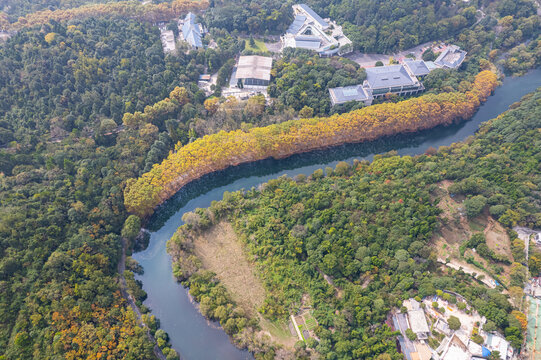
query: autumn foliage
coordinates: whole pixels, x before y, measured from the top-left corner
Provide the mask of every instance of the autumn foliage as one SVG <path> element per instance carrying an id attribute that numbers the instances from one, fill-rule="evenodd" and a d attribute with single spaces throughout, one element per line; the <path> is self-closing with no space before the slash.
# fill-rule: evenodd
<path id="1" fill-rule="evenodd" d="M 195 11 L 204 9 L 208 7 L 208 2 L 205 0 L 175 0 L 170 3 L 166 3 L 154 4 L 150 3 L 144 5 L 137 1 L 124 1 L 101 4 L 94 4 L 71 9 L 47 10 L 39 11 L 20 18 L 14 23 L 6 27 L 13 30 L 17 30 L 24 27 L 45 24 L 52 20 L 60 22 L 78 18 L 94 17 L 105 15 L 112 15 L 152 22 L 167 21 L 177 17 L 190 11 Z"/>
<path id="2" fill-rule="evenodd" d="M 124 195 L 125 207 L 131 212 L 141 216 L 149 216 L 155 207 L 167 200 L 186 184 L 206 174 L 224 169 L 228 167 L 272 157 L 277 159 L 287 157 L 293 154 L 344 144 L 373 140 L 385 136 L 419 131 L 441 125 L 447 125 L 470 118 L 497 86 L 497 76 L 489 71 L 483 71 L 477 75 L 471 90 L 464 92 L 455 92 L 436 94 L 430 94 L 396 103 L 388 103 L 371 106 L 348 113 L 324 118 L 315 118 L 290 121 L 265 127 L 254 128 L 248 131 L 221 132 L 206 136 L 182 147 L 137 179 L 128 180 Z"/>

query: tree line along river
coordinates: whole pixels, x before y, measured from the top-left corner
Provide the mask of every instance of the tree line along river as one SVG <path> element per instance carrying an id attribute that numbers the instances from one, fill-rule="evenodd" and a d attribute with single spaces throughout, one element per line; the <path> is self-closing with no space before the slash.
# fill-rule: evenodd
<path id="1" fill-rule="evenodd" d="M 292 176 L 299 174 L 309 175 L 315 170 L 329 166 L 333 167 L 340 161 L 351 162 L 355 159 L 371 160 L 374 155 L 394 150 L 400 155 L 415 155 L 424 153 L 429 147 L 447 146 L 455 142 L 461 141 L 474 134 L 482 122 L 495 118 L 523 96 L 541 86 L 541 69 L 536 69 L 521 77 L 505 79 L 495 92 L 480 108 L 473 118 L 460 124 L 447 127 L 437 127 L 430 130 L 404 136 L 396 136 L 365 143 L 344 145 L 322 150 L 296 155 L 280 160 L 269 159 L 231 168 L 205 176 L 187 185 L 165 204 L 159 208 L 149 222 L 151 233 L 149 245 L 145 250 L 134 254 L 133 258 L 143 266 L 144 274 L 135 277 L 143 282 L 143 288 L 148 294 L 145 304 L 160 321 L 162 329 L 169 334 L 173 348 L 178 351 L 182 359 L 191 360 L 221 359 L 225 360 L 242 359 L 252 359 L 251 355 L 234 347 L 225 333 L 217 323 L 207 321 L 199 312 L 196 304 L 192 302 L 187 289 L 183 288 L 172 275 L 171 259 L 166 252 L 166 243 L 182 223 L 182 215 L 199 207 L 209 207 L 212 201 L 221 199 L 225 190 L 230 192 L 254 187 L 269 180 L 283 175 Z"/>

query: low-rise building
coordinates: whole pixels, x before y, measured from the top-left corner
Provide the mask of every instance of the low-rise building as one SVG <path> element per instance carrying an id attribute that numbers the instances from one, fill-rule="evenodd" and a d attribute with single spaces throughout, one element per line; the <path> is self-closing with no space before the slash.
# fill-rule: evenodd
<path id="1" fill-rule="evenodd" d="M 406 96 L 416 94 L 424 90 L 423 84 L 418 80 L 416 76 L 407 71 L 404 65 L 388 65 L 390 66 L 385 66 L 370 68 L 366 68 L 367 78 L 364 83 L 363 87 L 371 90 L 372 96 L 375 98 L 382 97 L 389 93 L 393 93 L 402 96 Z"/>
<path id="2" fill-rule="evenodd" d="M 366 107 L 372 104 L 373 98 L 369 90 L 364 88 L 360 85 L 355 85 L 353 86 L 340 87 L 334 88 L 330 88 L 329 90 L 331 101 L 332 106 L 345 103 L 352 101 L 358 101 L 363 102 Z"/>
<path id="3" fill-rule="evenodd" d="M 427 339 L 430 332 L 425 316 L 423 309 L 418 309 L 414 310 L 408 310 L 408 317 L 411 330 L 416 334 L 418 339 L 422 340 Z"/>
<path id="4" fill-rule="evenodd" d="M 431 70 L 424 61 L 420 60 L 418 60 L 406 59 L 403 63 L 403 64 L 410 73 L 419 78 L 421 78 L 429 74 Z"/>
<path id="5" fill-rule="evenodd" d="M 306 4 L 297 4 L 292 6 L 295 17 L 294 20 L 285 33 L 281 38 L 282 44 L 282 49 L 289 47 L 306 49 L 318 52 L 320 56 L 331 56 L 336 54 L 340 55 L 353 51 L 352 42 L 343 34 L 342 27 L 333 22 L 329 19 L 325 20 L 322 18 Z"/>
<path id="6" fill-rule="evenodd" d="M 191 47 L 192 49 L 196 49 L 203 48 L 202 38 L 202 34 L 204 30 L 202 25 L 196 22 L 196 17 L 194 13 L 189 12 L 179 26 L 179 30 L 181 30 L 183 40 L 187 42 Z"/>
<path id="7" fill-rule="evenodd" d="M 167 53 L 171 53 L 175 51 L 176 50 L 175 39 L 174 34 L 172 30 L 162 30 L 161 28 L 161 36 L 160 36 L 164 52 Z"/>
<path id="8" fill-rule="evenodd" d="M 235 78 L 242 83 L 242 87 L 247 88 L 265 88 L 269 85 L 271 77 L 272 57 L 254 56 L 240 56 L 235 71 Z"/>
<path id="9" fill-rule="evenodd" d="M 453 69 L 457 69 L 463 62 L 467 53 L 459 48 L 458 46 L 454 45 L 449 45 L 444 50 L 438 57 L 434 62 L 438 66 L 444 68 Z"/>

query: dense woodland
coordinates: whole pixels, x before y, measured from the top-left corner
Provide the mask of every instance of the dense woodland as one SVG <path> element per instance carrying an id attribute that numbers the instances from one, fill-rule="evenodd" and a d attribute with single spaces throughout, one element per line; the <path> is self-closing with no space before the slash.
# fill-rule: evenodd
<path id="1" fill-rule="evenodd" d="M 309 176 L 285 177 L 269 181 L 260 188 L 225 194 L 223 200 L 184 216 L 187 224 L 179 228 L 168 247 L 178 260 L 175 264 L 175 273 L 205 307 L 205 315 L 221 322 L 227 332 L 240 342 L 255 325 L 238 313 L 223 286 L 191 255 L 193 237 L 223 219 L 232 223 L 267 292 L 266 302 L 259 310 L 267 319 L 284 319 L 299 308 L 303 294 L 309 295 L 319 326 L 315 332 L 321 341 L 308 341 L 306 345 L 329 359 L 373 359 L 384 353 L 395 359 L 403 358 L 396 351 L 395 336 L 384 322 L 390 309 L 399 306 L 409 297 L 434 295 L 439 290 L 451 290 L 464 295 L 480 314 L 487 317 L 486 331 L 500 329 L 515 348 L 522 346 L 524 315 L 515 309 L 500 289 L 489 290 L 461 271 L 441 270 L 430 241 L 442 222 L 439 216 L 437 184 L 445 179 L 455 183 L 449 189 L 453 194 L 465 196 L 466 211 L 471 218 L 488 209 L 492 215 L 508 228 L 517 224 L 533 227 L 541 226 L 540 168 L 541 154 L 541 90 L 525 97 L 520 105 L 484 125 L 474 138 L 415 157 L 399 157 L 392 153 L 376 156 L 372 162 L 339 163 L 335 169 L 318 170 Z M 511 283 L 520 284 L 524 281 L 524 265 L 514 262 Z M 474 235 L 467 246 L 479 248 L 485 237 L 481 233 Z M 296 350 L 299 358 L 308 355 L 300 345 Z M 323 278 L 323 273 L 333 279 L 334 287 Z M 523 248 L 516 261 L 524 261 Z"/>
<path id="2" fill-rule="evenodd" d="M 358 5 L 345 1 L 309 2 L 323 17 L 330 16 L 342 24 L 358 50 L 389 52 L 425 41 L 452 37 L 471 54 L 459 72 L 434 71 L 424 81 L 431 94 L 407 101 L 406 106 L 426 113 L 422 116 L 397 103 L 404 99 L 390 98 L 383 105 L 327 119 L 311 117 L 355 110 L 359 105 L 330 109 L 327 88 L 362 82 L 365 72 L 347 59 L 320 59 L 306 52 L 291 52 L 275 63 L 270 93 L 275 99 L 270 106 L 261 95 L 245 101 L 222 97 L 218 87 L 209 98 L 196 85 L 199 74 L 218 73 L 218 84 L 227 84 L 236 55 L 246 47 L 239 32 L 263 36 L 282 33 L 292 21 L 291 4 L 267 0 L 155 1 L 145 5 L 138 1 L 67 0 L 5 1 L 0 9 L 0 29 L 16 30 L 0 49 L 0 359 L 99 358 L 153 359 L 152 345 L 121 294 L 117 267 L 124 237 L 129 253 L 135 246 L 142 220 L 125 209 L 144 216 L 188 180 L 231 164 L 231 154 L 243 161 L 275 155 L 280 158 L 298 150 L 303 138 L 315 147 L 338 143 L 351 126 L 380 125 L 366 139 L 400 131 L 409 131 L 468 118 L 496 85 L 494 75 L 475 76 L 492 67 L 489 59 L 511 73 L 522 73 L 540 62 L 540 40 L 520 44 L 539 35 L 539 21 L 530 0 L 476 1 L 455 5 L 448 1 L 424 2 L 362 0 Z M 356 306 L 368 307 L 357 320 L 351 319 L 357 310 L 342 303 L 328 303 L 341 310 L 338 321 L 326 306 L 317 317 L 324 325 L 336 320 L 340 335 L 349 334 L 343 344 L 332 335 L 324 331 L 318 352 L 352 354 L 352 344 L 363 339 L 360 357 L 371 351 L 394 353 L 388 328 L 376 328 L 373 339 L 367 339 L 366 323 L 382 319 L 385 310 L 403 293 L 391 298 L 382 294 L 392 286 L 375 280 L 369 289 L 381 299 L 376 310 L 367 305 L 374 295 L 361 292 Z M 167 21 L 210 7 L 200 18 L 210 30 L 205 43 L 212 39 L 218 47 L 164 56 L 155 22 Z M 533 180 L 520 186 L 506 188 L 501 198 L 485 188 L 472 203 L 476 204 L 482 195 L 503 223 L 539 224 L 538 198 L 529 199 L 539 182 Z M 484 159 L 493 166 L 504 166 L 495 160 L 530 156 L 518 173 L 536 169 L 537 153 L 521 151 L 523 130 L 528 113 L 535 110 L 531 99 L 505 119 L 517 119 L 517 129 L 495 122 L 491 131 L 511 144 L 506 155 Z M 296 183 L 281 179 L 273 184 L 295 197 L 300 186 L 306 194 L 322 192 L 337 180 L 344 189 L 363 177 L 367 168 L 395 161 L 401 167 L 405 159 L 384 158 L 372 165 L 362 164 L 352 177 L 353 169 L 338 170 L 323 179 Z M 388 276 L 399 268 L 398 277 L 413 274 L 399 289 L 421 293 L 420 280 L 431 282 L 435 288 L 463 288 L 448 277 L 426 280 L 424 272 L 430 265 L 408 263 L 383 270 Z M 465 151 L 472 159 L 486 150 L 463 145 L 438 153 L 434 166 L 427 156 L 407 161 L 419 168 L 469 170 L 454 151 Z M 327 257 L 325 271 L 348 282 L 366 269 L 365 256 L 377 256 L 384 247 L 375 242 L 349 269 L 343 270 L 341 247 L 336 247 L 336 266 L 331 270 L 332 256 Z M 491 316 L 496 327 L 514 327 L 506 315 L 510 305 L 498 294 L 476 288 L 484 302 L 476 304 L 489 314 L 497 305 L 502 310 Z M 218 293 L 227 298 L 226 292 L 206 273 L 189 278 L 191 288 L 200 290 L 195 299 L 209 298 L 208 316 L 215 317 L 213 299 Z M 427 198 L 410 199 L 408 191 L 429 191 L 412 189 L 416 179 L 404 184 L 393 181 L 392 188 L 411 204 L 411 212 L 436 216 Z M 279 317 L 296 304 L 297 291 L 289 289 L 269 299 L 264 316 Z M 168 360 L 177 359 L 157 319 L 145 313 L 144 319 Z M 146 296 L 132 274 L 140 269 L 128 258 L 127 287 L 140 306 Z M 220 310 L 226 332 L 233 334 L 254 323 L 235 312 L 235 320 L 226 324 L 231 315 Z M 407 242 L 426 241 L 438 222 L 429 220 Z M 283 252 L 288 260 L 309 259 L 306 245 L 300 244 L 300 254 L 295 247 Z M 384 195 L 380 187 L 362 190 L 357 199 L 365 203 Z M 418 223 L 400 223 L 400 213 L 387 219 L 398 226 L 397 236 L 418 227 Z M 143 183 L 154 176 L 158 163 L 171 155 L 162 179 Z M 474 10 L 482 5 L 489 16 L 474 27 Z M 541 255 L 532 251 L 530 267 L 541 270 Z M 334 248 L 312 258 L 305 266 L 319 264 Z M 389 209 L 377 210 L 371 217 L 378 225 Z M 335 230 L 344 224 L 332 213 L 323 227 L 336 220 Z M 251 145 L 257 157 L 237 157 Z M 325 293 L 317 302 L 332 298 L 332 292 L 322 284 Z M 337 133 L 318 142 L 322 123 L 325 134 Z M 486 141 L 497 152 L 492 138 L 485 136 L 475 141 Z M 243 195 L 233 195 L 248 212 Z M 197 165 L 186 151 L 201 155 Z M 173 178 L 180 170 L 189 172 L 189 177 Z M 420 249 L 403 246 L 412 257 Z M 356 321 L 364 331 L 349 331 Z M 374 179 L 380 186 L 384 176 L 376 173 Z M 362 241 L 382 240 L 381 233 Z M 254 201 L 268 195 L 252 192 Z M 300 219 L 282 219 L 287 226 Z M 237 231 L 247 234 L 250 230 L 238 226 Z M 375 229 L 371 225 L 362 230 L 367 234 Z M 281 308 L 277 303 L 291 295 Z M 276 284 L 267 278 L 269 289 Z M 249 337 L 239 343 L 250 345 Z M 314 224 L 313 236 L 320 236 Z M 381 256 L 393 257 L 391 250 Z"/>
<path id="3" fill-rule="evenodd" d="M 113 19 L 75 21 L 68 26 L 54 23 L 39 29 L 21 31 L 0 49 L 2 93 L 0 126 L 2 139 L 0 181 L 0 325 L 0 355 L 7 359 L 74 358 L 93 357 L 97 355 L 138 359 L 152 358 L 152 346 L 121 296 L 117 280 L 117 264 L 121 252 L 120 232 L 127 216 L 122 199 L 122 185 L 125 179 L 137 176 L 148 160 L 151 148 L 167 153 L 171 139 L 167 130 L 151 125 L 140 131 L 120 128 L 123 111 L 140 109 L 162 98 L 184 77 L 190 68 L 185 58 L 164 58 L 157 29 L 143 23 Z"/>
<path id="4" fill-rule="evenodd" d="M 143 217 L 150 215 L 156 207 L 171 197 L 185 184 L 206 174 L 239 164 L 273 157 L 277 159 L 295 154 L 342 144 L 373 140 L 381 137 L 427 129 L 440 125 L 447 125 L 470 118 L 497 86 L 497 76 L 490 71 L 483 71 L 461 92 L 430 94 L 400 102 L 375 105 L 347 113 L 326 118 L 311 118 L 285 122 L 280 124 L 228 132 L 224 131 L 198 139 L 182 147 L 177 147 L 161 164 L 157 165 L 137 179 L 129 179 L 124 194 L 125 207 L 131 212 Z M 124 117 L 133 120 L 128 125 L 134 128 L 144 128 L 148 126 L 146 117 L 138 117 L 136 121 L 132 115 L 128 114 Z"/>

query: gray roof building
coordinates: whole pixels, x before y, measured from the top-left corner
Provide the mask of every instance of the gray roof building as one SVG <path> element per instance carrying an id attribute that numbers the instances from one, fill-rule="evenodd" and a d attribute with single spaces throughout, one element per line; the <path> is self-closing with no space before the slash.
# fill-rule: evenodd
<path id="1" fill-rule="evenodd" d="M 306 4 L 299 4 L 298 6 L 303 9 L 305 13 L 323 29 L 327 29 L 330 25 L 324 20 Z"/>
<path id="2" fill-rule="evenodd" d="M 321 45 L 321 41 L 318 37 L 312 36 L 296 36 L 294 39 L 296 48 L 301 48 L 313 50 L 317 50 L 319 49 Z"/>
<path id="3" fill-rule="evenodd" d="M 293 22 L 289 27 L 286 32 L 287 33 L 293 34 L 297 34 L 305 22 L 307 18 L 306 16 L 299 14 L 297 14 Z"/>
<path id="4" fill-rule="evenodd" d="M 385 66 L 369 68 L 366 69 L 367 77 L 367 81 L 371 88 L 373 89 L 412 85 L 416 82 L 415 81 L 406 70 L 403 65 L 391 65 L 389 66 Z"/>
<path id="5" fill-rule="evenodd" d="M 413 75 L 418 76 L 424 76 L 429 74 L 430 70 L 424 61 L 420 60 L 411 60 L 407 59 L 409 60 L 404 61 L 404 66 L 408 68 L 408 69 Z"/>
<path id="6" fill-rule="evenodd" d="M 201 33 L 199 24 L 195 22 L 196 18 L 195 14 L 191 13 L 191 12 L 186 15 L 182 28 L 182 33 L 183 39 L 187 42 L 194 48 L 202 48 L 203 46 Z"/>
<path id="7" fill-rule="evenodd" d="M 461 65 L 464 60 L 467 53 L 459 48 L 458 46 L 454 45 L 449 45 L 438 57 L 434 62 L 437 65 L 441 67 L 455 69 Z"/>
<path id="8" fill-rule="evenodd" d="M 361 101 L 365 103 L 366 106 L 371 105 L 373 98 L 369 90 L 364 88 L 360 85 L 355 85 L 353 86 L 330 88 L 329 91 L 332 105 L 340 104 L 345 103 L 351 101 Z"/>

